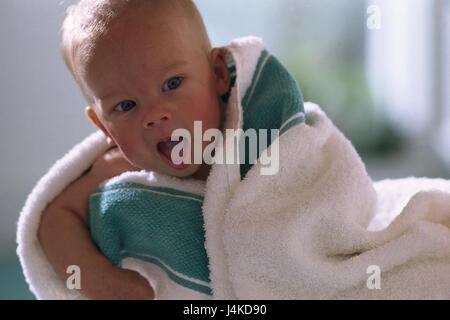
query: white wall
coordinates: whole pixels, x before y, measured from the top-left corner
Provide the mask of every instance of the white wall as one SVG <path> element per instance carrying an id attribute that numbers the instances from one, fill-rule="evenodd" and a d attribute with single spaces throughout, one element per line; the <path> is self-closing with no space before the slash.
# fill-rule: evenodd
<path id="1" fill-rule="evenodd" d="M 75 143 L 95 129 L 87 122 L 83 113 L 85 103 L 75 84 L 60 57 L 59 44 L 59 29 L 63 19 L 66 5 L 57 5 L 61 1 L 11 0 L 1 0 L 0 5 L 0 99 L 0 157 L 1 161 L 0 172 L 0 253 L 15 246 L 15 222 L 28 194 L 40 176 Z"/>

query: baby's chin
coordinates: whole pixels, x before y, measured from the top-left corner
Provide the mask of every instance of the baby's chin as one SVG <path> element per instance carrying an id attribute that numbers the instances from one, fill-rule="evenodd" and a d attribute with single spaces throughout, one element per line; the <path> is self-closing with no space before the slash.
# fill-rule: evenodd
<path id="1" fill-rule="evenodd" d="M 203 166 L 199 164 L 190 164 L 189 166 L 183 169 L 177 169 L 172 167 L 168 165 L 163 167 L 159 167 L 157 168 L 153 166 L 151 166 L 144 168 L 144 170 L 156 172 L 160 174 L 163 174 L 179 178 L 195 178 L 196 174 L 199 173 L 199 169 Z"/>
<path id="2" fill-rule="evenodd" d="M 180 178 L 189 178 L 195 176 L 195 175 L 199 170 L 201 167 L 201 165 L 197 164 L 192 164 L 187 167 L 188 168 L 180 169 L 170 168 L 170 172 L 166 173 L 169 175 L 171 175 Z"/>

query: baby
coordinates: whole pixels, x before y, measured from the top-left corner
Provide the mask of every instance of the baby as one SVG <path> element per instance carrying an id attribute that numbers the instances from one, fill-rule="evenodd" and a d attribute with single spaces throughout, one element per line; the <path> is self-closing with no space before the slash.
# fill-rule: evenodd
<path id="1" fill-rule="evenodd" d="M 68 266 L 77 265 L 81 279 L 74 286 L 84 297 L 94 299 L 414 299 L 448 298 L 449 233 L 444 222 L 449 221 L 450 181 L 412 178 L 373 183 L 355 149 L 316 104 L 304 103 L 298 85 L 286 69 L 265 49 L 261 39 L 253 37 L 240 38 L 221 48 L 211 48 L 201 17 L 191 0 L 80 0 L 64 22 L 62 44 L 65 60 L 88 102 L 87 115 L 101 131 L 90 135 L 53 166 L 29 196 L 18 223 L 18 251 L 27 281 L 39 298 L 77 298 L 77 293 L 65 287 L 53 271 L 69 281 Z M 171 135 L 179 129 L 195 139 L 193 145 L 177 152 L 184 141 L 171 141 Z M 261 173 L 269 159 L 269 154 L 279 154 L 275 173 L 268 175 Z M 224 133 L 213 137 L 217 147 L 210 151 L 209 132 Z M 257 164 L 255 160 L 255 144 L 240 143 L 253 136 L 258 146 Z M 217 161 L 224 153 L 227 159 L 239 155 L 239 163 Z M 198 155 L 200 149 L 204 158 L 193 162 L 186 154 Z M 242 137 L 237 151 L 227 147 Z M 232 137 L 229 131 L 246 132 Z M 206 156 L 214 151 L 214 163 Z M 374 266 L 376 274 L 368 276 Z M 45 256 L 39 248 L 38 237 Z"/>
<path id="2" fill-rule="evenodd" d="M 224 106 L 221 97 L 228 92 L 230 84 L 230 74 L 224 54 L 220 49 L 211 47 L 201 16 L 191 0 L 166 1 L 162 0 L 80 0 L 70 11 L 63 25 L 62 44 L 64 59 L 89 104 L 86 110 L 87 117 L 106 135 L 111 146 L 117 146 L 98 159 L 89 171 L 75 181 L 48 206 L 42 216 L 39 231 L 39 239 L 43 249 L 56 272 L 65 279 L 69 276 L 66 272 L 67 267 L 74 264 L 80 267 L 82 285 L 79 292 L 87 298 L 96 299 L 154 299 L 154 290 L 146 279 L 136 272 L 117 267 L 101 254 L 91 239 L 88 224 L 89 195 L 104 180 L 124 172 L 143 169 L 181 178 L 189 177 L 206 181 L 211 166 L 205 164 L 185 163 L 177 164 L 171 159 L 170 152 L 176 143 L 169 141 L 173 131 L 178 128 L 187 129 L 193 136 L 194 130 L 194 121 L 201 121 L 203 131 L 222 128 Z M 203 150 L 208 142 L 203 142 Z"/>

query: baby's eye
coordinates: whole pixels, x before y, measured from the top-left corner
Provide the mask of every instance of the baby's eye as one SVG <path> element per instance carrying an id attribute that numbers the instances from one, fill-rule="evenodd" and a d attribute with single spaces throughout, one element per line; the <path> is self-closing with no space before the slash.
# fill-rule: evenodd
<path id="1" fill-rule="evenodd" d="M 136 104 L 134 101 L 128 100 L 126 100 L 121 102 L 115 106 L 114 110 L 121 112 L 126 112 L 130 110 L 136 106 Z"/>
<path id="2" fill-rule="evenodd" d="M 175 77 L 170 79 L 164 84 L 163 89 L 163 91 L 173 90 L 180 86 L 181 82 L 182 82 L 182 78 L 180 77 Z"/>

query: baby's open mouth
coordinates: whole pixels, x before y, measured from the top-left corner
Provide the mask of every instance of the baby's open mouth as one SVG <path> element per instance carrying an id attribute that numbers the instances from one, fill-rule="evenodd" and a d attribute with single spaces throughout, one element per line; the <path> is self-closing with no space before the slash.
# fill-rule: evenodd
<path id="1" fill-rule="evenodd" d="M 172 151 L 175 146 L 183 141 L 183 137 L 180 137 L 178 141 L 172 141 L 170 137 L 162 140 L 157 143 L 157 148 L 158 152 L 165 161 L 167 162 L 173 167 L 177 169 L 183 169 L 185 168 L 189 165 L 184 163 L 183 162 L 179 164 L 175 164 L 172 159 Z M 178 155 L 181 159 L 183 156 L 183 150 L 182 148 Z"/>

